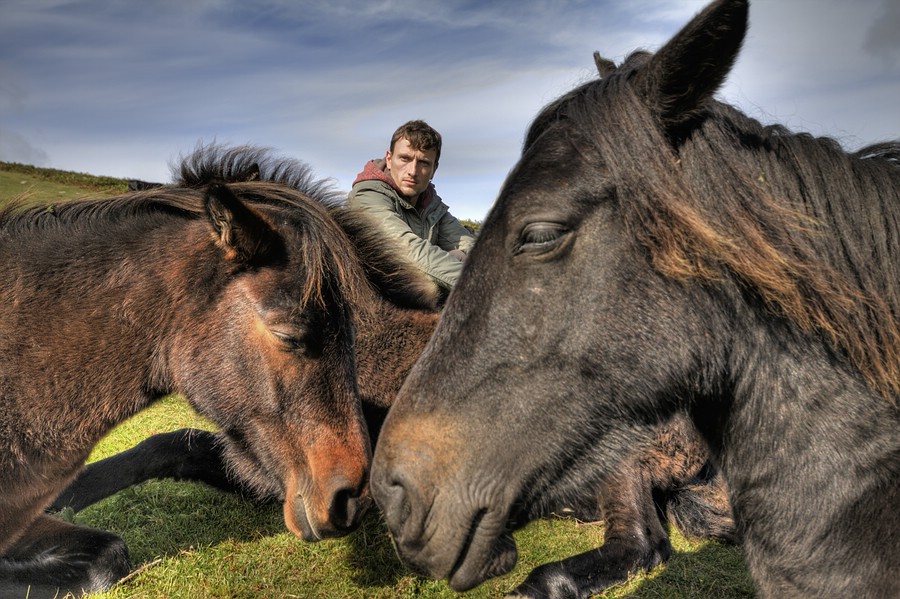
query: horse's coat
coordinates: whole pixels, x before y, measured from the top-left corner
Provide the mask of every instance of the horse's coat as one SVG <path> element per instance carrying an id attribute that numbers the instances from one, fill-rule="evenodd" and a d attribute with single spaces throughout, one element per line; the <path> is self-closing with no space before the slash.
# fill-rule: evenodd
<path id="1" fill-rule="evenodd" d="M 763 597 L 900 597 L 896 565 L 900 557 L 900 322 L 900 145 L 889 143 L 848 155 L 834 141 L 763 126 L 712 97 L 732 67 L 744 38 L 749 5 L 743 0 L 715 1 L 654 55 L 637 52 L 618 67 L 598 57 L 600 76 L 545 107 L 529 129 L 522 154 L 493 207 L 429 346 L 407 379 L 385 423 L 373 463 L 372 488 L 403 557 L 417 569 L 463 590 L 511 569 L 517 557 L 511 531 L 593 487 L 660 424 L 678 413 L 686 414 L 705 438 L 728 484 L 738 530 L 753 579 Z M 604 585 L 598 557 L 586 554 L 535 571 L 520 592 L 533 596 L 589 596 Z"/>

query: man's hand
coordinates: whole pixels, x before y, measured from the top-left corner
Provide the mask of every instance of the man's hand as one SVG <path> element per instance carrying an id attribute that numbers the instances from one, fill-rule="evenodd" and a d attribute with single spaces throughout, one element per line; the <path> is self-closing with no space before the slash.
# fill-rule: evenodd
<path id="1" fill-rule="evenodd" d="M 448 252 L 452 257 L 456 258 L 459 262 L 464 262 L 467 256 L 467 254 L 461 250 L 455 249 Z"/>

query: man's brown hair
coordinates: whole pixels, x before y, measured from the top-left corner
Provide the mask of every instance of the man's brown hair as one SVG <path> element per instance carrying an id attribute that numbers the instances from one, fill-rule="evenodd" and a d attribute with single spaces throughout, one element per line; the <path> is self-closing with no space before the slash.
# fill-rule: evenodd
<path id="1" fill-rule="evenodd" d="M 434 129 L 425 122 L 421 120 L 412 120 L 398 127 L 391 138 L 390 149 L 393 153 L 396 142 L 403 138 L 407 139 L 410 145 L 414 150 L 421 151 L 435 150 L 435 167 L 440 159 L 442 140 L 441 135 Z"/>

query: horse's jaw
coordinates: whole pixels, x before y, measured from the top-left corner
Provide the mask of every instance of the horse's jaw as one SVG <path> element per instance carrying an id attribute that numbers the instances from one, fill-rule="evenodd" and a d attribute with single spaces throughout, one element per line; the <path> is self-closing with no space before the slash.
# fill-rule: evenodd
<path id="1" fill-rule="evenodd" d="M 446 579 L 454 591 L 464 592 L 491 578 L 504 575 L 515 567 L 518 555 L 516 545 L 507 525 L 504 510 L 463 506 L 458 498 L 449 498 L 445 495 L 442 502 L 436 497 L 427 511 L 418 515 L 410 513 L 406 519 L 386 518 L 398 552 L 406 565 L 419 574 L 435 579 Z M 390 502 L 391 491 L 379 493 L 383 501 Z"/>

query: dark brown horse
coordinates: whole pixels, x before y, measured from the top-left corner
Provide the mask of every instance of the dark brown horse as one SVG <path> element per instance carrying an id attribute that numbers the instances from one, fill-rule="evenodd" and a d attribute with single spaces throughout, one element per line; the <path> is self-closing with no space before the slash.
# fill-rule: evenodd
<path id="1" fill-rule="evenodd" d="M 343 534 L 354 528 L 364 502 L 371 448 L 358 394 L 354 347 L 355 326 L 377 295 L 372 285 L 384 283 L 383 295 L 399 302 L 428 303 L 405 286 L 395 285 L 403 276 L 385 267 L 374 277 L 361 268 L 348 234 L 330 215 L 323 197 L 314 198 L 291 187 L 254 182 L 157 189 L 106 199 L 0 213 L 0 527 L 0 595 L 106 589 L 130 570 L 127 548 L 116 535 L 78 527 L 44 515 L 43 511 L 75 477 L 94 444 L 113 426 L 167 393 L 182 392 L 193 407 L 219 425 L 232 463 L 251 471 L 283 500 L 286 526 L 310 541 Z M 311 191 L 322 195 L 327 189 L 306 175 Z"/>
<path id="2" fill-rule="evenodd" d="M 521 158 L 502 188 L 422 358 L 411 371 L 385 422 L 374 457 L 371 487 L 401 554 L 415 568 L 463 591 L 513 568 L 517 557 L 512 531 L 608 477 L 664 423 L 681 413 L 699 429 L 728 484 L 737 528 L 753 580 L 764 597 L 900 597 L 900 347 L 900 144 L 889 143 L 850 154 L 833 141 L 766 127 L 713 97 L 738 55 L 747 28 L 748 4 L 743 0 L 716 0 L 655 54 L 635 53 L 619 66 L 597 59 L 600 76 L 545 107 L 528 130 Z M 519 592 L 534 597 L 585 597 L 603 588 L 605 557 L 598 550 L 535 571 Z"/>
<path id="3" fill-rule="evenodd" d="M 633 456 L 593 490 L 573 489 L 570 506 L 583 518 L 601 517 L 605 520 L 604 577 L 611 583 L 626 579 L 629 573 L 661 563 L 673 553 L 663 521 L 668 516 L 689 536 L 733 539 L 733 525 L 723 483 L 708 463 L 705 445 L 687 421 L 681 420 L 658 430 L 654 444 Z M 280 499 L 278 481 L 267 481 L 266 474 L 251 467 L 232 447 L 233 441 L 224 435 L 193 429 L 185 429 L 149 437 L 131 449 L 88 466 L 54 503 L 53 509 L 69 507 L 79 510 L 126 487 L 157 477 L 201 482 L 259 500 Z M 439 314 L 428 302 L 419 309 L 406 309 L 382 298 L 364 312 L 373 317 L 358 320 L 356 343 L 358 386 L 372 441 L 377 437 L 383 418 L 410 369 L 422 352 L 437 323 Z M 297 186 L 295 163 L 288 159 L 277 160 L 260 148 L 241 147 L 232 149 L 214 147 L 201 152 L 202 164 L 214 166 L 196 169 L 197 157 L 186 162 L 179 177 L 179 185 L 207 184 L 209 179 L 259 179 Z M 397 264 L 389 264 L 390 242 L 381 238 L 360 213 L 331 205 L 330 214 L 351 239 L 361 268 L 384 290 L 384 273 L 393 273 L 395 294 L 404 288 L 437 291 L 437 287 L 407 269 L 397 254 Z"/>

